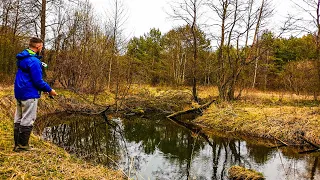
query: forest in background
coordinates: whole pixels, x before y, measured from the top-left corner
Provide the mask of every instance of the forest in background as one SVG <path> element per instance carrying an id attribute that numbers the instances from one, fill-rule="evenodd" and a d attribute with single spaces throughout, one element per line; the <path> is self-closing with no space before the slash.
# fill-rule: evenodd
<path id="1" fill-rule="evenodd" d="M 126 10 L 122 0 L 112 0 L 111 13 L 106 17 L 99 19 L 89 1 L 81 0 L 1 0 L 0 8 L 0 83 L 9 85 L 13 83 L 16 70 L 16 62 L 15 55 L 26 47 L 30 36 L 37 36 L 45 40 L 45 48 L 43 61 L 50 65 L 45 74 L 47 81 L 54 86 L 92 94 L 97 94 L 107 89 L 115 93 L 117 98 L 124 95 L 133 83 L 173 86 L 192 86 L 193 97 L 197 101 L 197 86 L 218 86 L 220 100 L 233 100 L 240 97 L 242 89 L 251 88 L 267 91 L 289 91 L 296 94 L 302 94 L 313 95 L 315 100 L 320 94 L 320 35 L 319 2 L 302 0 L 298 7 L 309 14 L 310 22 L 300 17 L 288 17 L 279 31 L 275 32 L 269 30 L 266 22 L 272 18 L 273 10 L 269 0 L 231 0 L 205 1 L 201 0 L 179 1 L 172 3 L 169 15 L 172 19 L 182 21 L 183 25 L 164 33 L 155 27 L 141 37 L 126 38 L 124 32 L 124 24 L 126 20 Z M 213 24 L 203 24 L 200 19 L 205 9 L 212 12 L 218 31 L 211 32 L 205 27 Z M 301 31 L 300 36 L 282 37 L 283 32 L 296 32 Z"/>

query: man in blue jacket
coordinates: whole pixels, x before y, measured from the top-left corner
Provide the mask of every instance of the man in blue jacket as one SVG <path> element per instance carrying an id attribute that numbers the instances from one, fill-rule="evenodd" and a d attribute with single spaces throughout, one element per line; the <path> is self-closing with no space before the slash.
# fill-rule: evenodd
<path id="1" fill-rule="evenodd" d="M 37 108 L 38 99 L 40 98 L 41 92 L 47 92 L 51 96 L 55 96 L 58 94 L 42 79 L 42 65 L 39 54 L 42 50 L 43 46 L 43 42 L 40 38 L 32 37 L 29 42 L 29 48 L 16 55 L 17 61 L 18 72 L 17 70 L 14 86 L 14 91 L 15 97 L 17 101 L 17 107 L 14 119 L 14 138 L 15 144 L 14 151 L 25 150 L 30 150 L 29 144 L 29 140 L 31 132 L 33 128 L 33 124 L 36 118 Z"/>

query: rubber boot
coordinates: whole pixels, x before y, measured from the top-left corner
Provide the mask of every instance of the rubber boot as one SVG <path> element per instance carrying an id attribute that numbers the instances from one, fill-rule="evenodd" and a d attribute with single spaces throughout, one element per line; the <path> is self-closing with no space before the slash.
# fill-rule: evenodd
<path id="1" fill-rule="evenodd" d="M 14 123 L 14 147 L 13 151 L 20 151 L 18 150 L 19 146 L 19 135 L 20 127 L 20 123 Z"/>
<path id="2" fill-rule="evenodd" d="M 29 140 L 33 126 L 20 126 L 19 141 L 19 150 L 21 150 L 28 151 L 33 149 L 29 146 Z"/>

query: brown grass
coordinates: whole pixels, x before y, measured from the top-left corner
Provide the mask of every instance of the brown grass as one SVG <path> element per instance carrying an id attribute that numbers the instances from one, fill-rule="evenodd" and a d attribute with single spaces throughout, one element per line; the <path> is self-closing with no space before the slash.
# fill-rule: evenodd
<path id="1" fill-rule="evenodd" d="M 305 97 L 287 94 L 277 96 L 272 93 L 250 92 L 251 94 L 247 93 L 241 100 L 229 103 L 222 103 L 213 105 L 205 111 L 203 116 L 197 118 L 196 122 L 206 126 L 208 130 L 212 131 L 233 132 L 239 134 L 265 138 L 271 138 L 276 137 L 290 144 L 298 144 L 302 143 L 301 139 L 296 135 L 304 134 L 310 140 L 319 144 L 320 144 L 320 110 L 319 103 Z"/>
<path id="2" fill-rule="evenodd" d="M 172 87 L 160 86 L 154 87 L 146 85 L 133 85 L 130 90 L 129 95 L 127 95 L 124 103 L 122 108 L 128 111 L 128 110 L 134 112 L 139 111 L 143 111 L 145 112 L 149 110 L 152 111 L 157 111 L 167 113 L 172 113 L 178 111 L 182 109 L 191 107 L 192 98 L 192 94 L 190 88 L 182 87 L 176 88 Z"/>
<path id="3" fill-rule="evenodd" d="M 253 170 L 244 168 L 245 167 L 237 166 L 232 166 L 228 171 L 229 178 L 233 180 L 263 180 L 265 179 L 262 173 L 257 172 Z"/>
<path id="4" fill-rule="evenodd" d="M 39 139 L 39 137 L 32 135 L 30 142 L 36 150 L 33 151 L 16 153 L 12 151 L 13 147 L 12 122 L 9 118 L 0 114 L 1 121 L 0 122 L 0 138 L 1 136 L 0 145 L 0 161 L 1 165 L 0 170 L 0 179 L 121 179 L 122 175 L 120 172 L 107 169 L 107 168 L 97 165 L 90 164 L 76 158 L 67 153 L 62 149 L 52 144 Z"/>

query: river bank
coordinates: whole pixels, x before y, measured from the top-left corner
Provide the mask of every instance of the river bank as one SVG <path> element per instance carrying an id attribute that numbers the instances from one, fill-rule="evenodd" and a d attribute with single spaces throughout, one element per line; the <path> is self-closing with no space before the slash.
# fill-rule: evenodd
<path id="1" fill-rule="evenodd" d="M 48 179 L 122 179 L 123 175 L 121 172 L 109 169 L 100 165 L 88 163 L 69 154 L 64 149 L 43 140 L 41 140 L 39 136 L 32 135 L 30 139 L 30 143 L 35 149 L 34 151 L 26 152 L 13 152 L 13 125 L 12 121 L 15 108 L 15 100 L 13 96 L 12 87 L 0 88 L 0 165 L 0 179 L 36 179 L 34 178 Z M 70 98 L 76 95 L 73 92 L 58 90 L 65 95 L 61 96 L 53 100 L 45 96 L 42 97 L 39 103 L 38 116 L 41 117 L 53 113 L 66 110 L 73 111 L 87 109 L 97 110 L 100 109 L 80 98 Z"/>
<path id="2" fill-rule="evenodd" d="M 198 117 L 194 122 L 204 128 L 205 131 L 210 132 L 216 131 L 232 135 L 242 135 L 248 137 L 253 137 L 272 140 L 276 140 L 278 143 L 282 142 L 289 146 L 306 145 L 310 145 L 301 138 L 301 136 L 316 144 L 320 145 L 320 105 L 319 101 L 314 101 L 312 97 L 273 92 L 269 93 L 265 93 L 254 91 L 249 91 L 244 94 L 240 100 L 234 102 L 214 104 L 204 111 L 202 116 Z"/>

